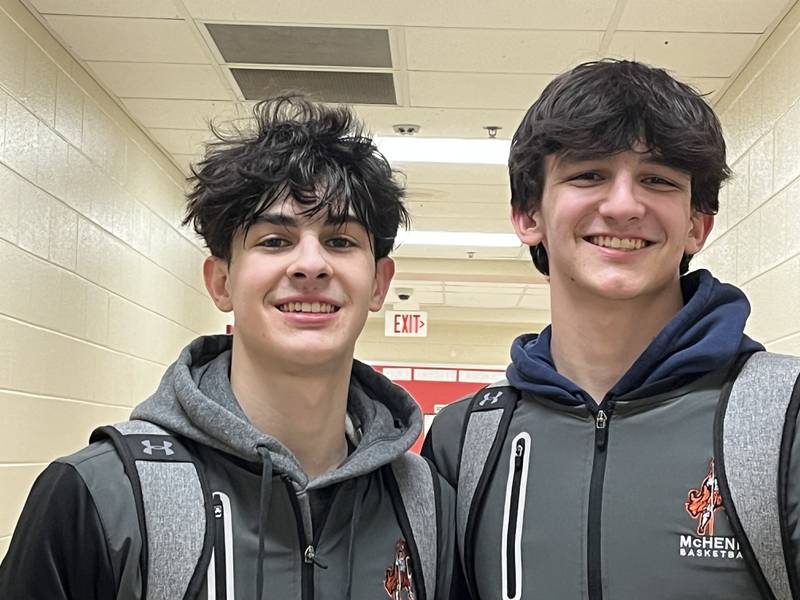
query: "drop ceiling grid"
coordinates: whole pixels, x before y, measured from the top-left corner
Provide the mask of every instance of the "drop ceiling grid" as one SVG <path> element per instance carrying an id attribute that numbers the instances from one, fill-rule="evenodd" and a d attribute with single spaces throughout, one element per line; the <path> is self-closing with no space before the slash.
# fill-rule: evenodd
<path id="1" fill-rule="evenodd" d="M 465 216 L 481 216 L 479 211 L 481 207 L 493 208 L 506 208 L 509 197 L 508 185 L 470 185 L 458 186 L 450 184 L 430 184 L 424 188 L 420 186 L 420 196 L 416 195 L 414 189 L 409 190 L 407 201 L 425 211 L 430 210 L 437 212 L 443 210 L 452 209 L 454 203 L 465 210 Z"/>
<path id="2" fill-rule="evenodd" d="M 523 74 L 554 74 L 562 72 L 577 63 L 596 58 L 602 36 L 602 31 L 503 30 L 435 28 L 407 28 L 406 35 L 408 58 L 408 68 L 412 71 Z"/>
<path id="3" fill-rule="evenodd" d="M 184 65 L 149 63 L 121 63 L 87 62 L 88 66 L 111 91 L 121 99 L 134 98 L 163 98 L 201 100 L 231 100 L 230 90 L 223 86 L 212 66 L 182 64 Z"/>
<path id="4" fill-rule="evenodd" d="M 527 109 L 553 77 L 552 75 L 534 74 L 454 73 L 450 72 L 410 71 L 409 76 L 411 102 L 413 106 L 446 108 L 450 107 L 476 109 Z"/>
<path id="5" fill-rule="evenodd" d="M 409 107 L 396 107 L 355 105 L 354 108 L 359 116 L 367 125 L 370 131 L 377 135 L 394 135 L 392 128 L 393 124 L 410 122 L 420 125 L 420 137 L 465 137 L 484 138 L 486 133 L 482 126 L 489 124 L 499 126 L 498 137 L 509 140 L 525 113 L 524 109 L 469 109 L 450 107 L 445 108 Z M 408 86 L 404 82 L 402 88 L 398 85 L 398 101 L 401 101 L 400 90 Z M 403 82 L 408 80 L 407 74 L 403 75 Z"/>
<path id="6" fill-rule="evenodd" d="M 617 31 L 612 38 L 609 48 L 609 55 L 632 57 L 670 70 L 682 77 L 728 77 L 732 75 L 753 50 L 760 38 L 759 34 L 704 33 L 666 32 L 662 33 Z"/>
<path id="7" fill-rule="evenodd" d="M 695 0 L 671 0 L 667 2 L 660 0 L 636 0 L 627 4 L 618 26 L 619 30 L 753 33 L 763 33 L 772 22 L 777 14 L 793 3 L 786 0 L 706 0 L 699 2 Z"/>
<path id="8" fill-rule="evenodd" d="M 159 18 L 181 18 L 172 2 L 164 2 L 164 0 L 138 0 L 134 2 L 127 0 L 71 0 L 67 3 L 62 0 L 32 0 L 31 4 L 42 14 L 58 14 L 104 16 Z"/>
<path id="9" fill-rule="evenodd" d="M 208 122 L 212 119 L 216 122 L 224 122 L 243 117 L 247 117 L 251 114 L 249 106 L 246 108 L 235 102 L 221 101 L 139 98 L 124 98 L 122 101 L 125 106 L 138 120 L 141 124 L 148 128 L 172 129 L 198 131 L 209 131 Z"/>
<path id="10" fill-rule="evenodd" d="M 302 3 L 291 0 L 274 0 L 268 4 L 249 0 L 182 0 L 196 19 L 232 19 L 242 21 L 309 22 L 307 23 L 346 25 L 353 24 L 366 25 L 386 24 L 397 26 L 519 28 L 521 24 L 536 23 L 538 27 L 566 29 L 596 29 L 598 22 L 606 23 L 612 12 L 616 0 L 539 0 L 534 2 L 527 0 L 502 0 L 490 3 L 459 0 L 439 0 L 435 3 L 424 0 L 405 0 L 401 2 L 390 0 L 376 0 L 369 2 L 333 2 L 322 0 L 306 0 Z"/>
<path id="11" fill-rule="evenodd" d="M 156 19 L 50 15 L 47 20 L 54 30 L 70 45 L 77 55 L 86 61 L 117 61 L 124 62 L 209 64 L 203 49 L 192 34 L 185 21 L 181 19 Z"/>

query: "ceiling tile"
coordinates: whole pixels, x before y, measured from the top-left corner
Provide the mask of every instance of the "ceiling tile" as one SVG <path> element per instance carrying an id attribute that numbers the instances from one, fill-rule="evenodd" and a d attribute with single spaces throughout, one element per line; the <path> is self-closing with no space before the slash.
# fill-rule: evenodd
<path id="1" fill-rule="evenodd" d="M 502 209 L 496 210 L 494 214 L 488 213 L 482 217 L 464 217 L 460 215 L 454 216 L 452 207 L 450 216 L 441 216 L 437 217 L 427 216 L 418 216 L 412 213 L 412 222 L 414 230 L 435 231 L 462 231 L 513 234 L 514 232 L 510 221 Z M 508 256 L 505 252 L 502 256 Z"/>
<path id="2" fill-rule="evenodd" d="M 137 0 L 133 3 L 129 0 L 71 0 L 67 3 L 63 0 L 30 0 L 32 5 L 42 14 L 64 14 L 110 16 L 131 17 L 180 18 L 180 15 L 176 9 L 174 3 L 161 0 Z"/>
<path id="3" fill-rule="evenodd" d="M 395 135 L 392 128 L 393 124 L 412 123 L 420 126 L 419 135 L 423 137 L 437 137 L 482 138 L 488 135 L 484 127 L 490 125 L 500 127 L 497 137 L 507 139 L 511 137 L 525 114 L 525 110 L 517 109 L 501 110 L 493 109 L 416 108 L 356 105 L 354 108 L 359 116 L 365 123 L 369 131 L 376 135 Z"/>
<path id="4" fill-rule="evenodd" d="M 89 62 L 89 66 L 103 83 L 116 95 L 121 98 L 164 98 L 187 99 L 232 100 L 232 92 L 222 84 L 212 66 L 194 65 L 183 65 L 148 63 L 123 63 Z"/>
<path id="5" fill-rule="evenodd" d="M 552 75 L 522 75 L 457 73 L 443 72 L 418 72 L 409 72 L 411 106 L 431 107 L 526 109 L 540 94 L 548 82 L 552 79 Z"/>
<path id="6" fill-rule="evenodd" d="M 508 185 L 444 184 L 430 184 L 425 186 L 417 185 L 409 186 L 407 190 L 407 200 L 411 203 L 435 210 L 439 210 L 440 205 L 448 205 L 453 202 L 463 205 L 469 210 L 480 210 L 480 206 L 505 206 L 509 197 Z"/>
<path id="7" fill-rule="evenodd" d="M 393 166 L 403 175 L 408 186 L 426 186 L 430 184 L 477 184 L 508 185 L 508 171 L 506 165 L 456 164 L 422 163 L 394 163 Z"/>
<path id="8" fill-rule="evenodd" d="M 761 33 L 792 3 L 785 0 L 713 0 L 672 0 L 668 3 L 661 0 L 637 0 L 627 3 L 617 28 L 618 30 L 659 31 Z"/>
<path id="9" fill-rule="evenodd" d="M 203 143 L 213 138 L 210 132 L 206 131 L 150 128 L 150 132 L 153 136 L 166 150 L 172 154 L 203 155 L 205 147 Z"/>
<path id="10" fill-rule="evenodd" d="M 432 2 L 425 0 L 373 0 L 369 2 L 332 2 L 328 0 L 273 0 L 267 3 L 253 0 L 182 0 L 196 19 L 281 23 L 338 24 L 368 25 L 383 24 L 404 26 L 507 28 L 546 28 L 593 30 L 605 30 L 617 0 L 504 0 L 500 2 L 465 2 L 461 0 L 439 0 Z"/>
<path id="11" fill-rule="evenodd" d="M 405 33 L 408 66 L 409 70 L 450 71 L 477 73 L 559 73 L 578 63 L 596 58 L 603 32 L 551 31 L 507 31 L 442 28 L 408 28 Z"/>
<path id="12" fill-rule="evenodd" d="M 453 293 L 449 291 L 445 293 L 445 301 L 448 306 L 461 307 L 504 308 L 513 308 L 518 304 L 519 291 L 505 290 L 499 287 L 494 293 L 483 291 L 483 293 Z"/>
<path id="13" fill-rule="evenodd" d="M 485 259 L 506 259 L 515 258 L 518 252 L 517 248 L 486 248 L 464 247 L 436 246 L 416 246 L 402 245 L 393 252 L 393 256 L 402 258 L 451 259 L 464 259 L 468 258 L 468 253 L 472 253 L 474 259 L 478 260 Z"/>
<path id="14" fill-rule="evenodd" d="M 755 34 L 675 33 L 668 32 L 657 34 L 642 32 L 616 32 L 613 37 L 608 52 L 609 56 L 621 57 L 637 60 L 662 67 L 675 72 L 677 76 L 682 78 L 699 77 L 729 77 L 739 68 L 753 49 L 760 36 Z"/>
<path id="15" fill-rule="evenodd" d="M 193 129 L 207 131 L 210 118 L 216 123 L 228 121 L 243 116 L 249 116 L 253 113 L 234 102 L 189 100 L 156 99 L 144 98 L 126 98 L 122 101 L 126 107 L 138 120 L 144 127 L 162 128 Z"/>
<path id="16" fill-rule="evenodd" d="M 47 21 L 73 51 L 84 61 L 162 62 L 208 64 L 209 60 L 199 43 L 183 20 L 176 20 L 53 15 L 47 17 Z"/>

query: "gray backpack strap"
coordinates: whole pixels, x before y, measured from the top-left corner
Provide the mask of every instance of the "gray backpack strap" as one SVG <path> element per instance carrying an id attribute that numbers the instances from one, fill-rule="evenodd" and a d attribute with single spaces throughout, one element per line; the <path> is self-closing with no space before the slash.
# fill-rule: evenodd
<path id="1" fill-rule="evenodd" d="M 143 421 L 130 421 L 95 430 L 90 441 L 109 439 L 119 454 L 134 492 L 142 538 L 142 600 L 172 600 L 196 597 L 209 560 L 213 540 L 209 533 L 211 522 L 207 487 L 201 471 L 192 456 L 175 436 L 151 423 Z"/>
<path id="2" fill-rule="evenodd" d="M 511 417 L 520 393 L 504 379 L 482 389 L 473 397 L 465 424 L 458 470 L 456 521 L 456 535 L 458 547 L 464 563 L 468 587 L 474 596 L 475 584 L 468 575 L 474 569 L 468 568 L 473 562 L 474 545 L 471 538 L 484 489 L 492 473 L 503 444 Z"/>
<path id="3" fill-rule="evenodd" d="M 764 598 L 782 600 L 797 598 L 797 578 L 792 561 L 788 561 L 785 525 L 785 477 L 781 475 L 781 463 L 788 454 L 785 447 L 791 445 L 791 439 L 784 440 L 784 430 L 793 396 L 797 396 L 796 384 L 800 370 L 800 358 L 758 351 L 749 358 L 734 381 L 727 399 L 723 397 L 716 421 L 715 449 L 719 483 L 727 513 L 741 546 L 743 555 L 755 577 Z"/>
<path id="4" fill-rule="evenodd" d="M 418 589 L 418 600 L 435 600 L 439 569 L 441 528 L 439 522 L 441 511 L 441 502 L 438 476 L 429 462 L 424 458 L 416 454 L 408 452 L 390 464 L 398 489 L 404 514 L 411 535 L 406 534 L 406 538 L 413 561 L 419 566 L 422 573 L 423 585 L 417 587 L 424 589 L 425 598 L 419 597 L 422 590 Z"/>

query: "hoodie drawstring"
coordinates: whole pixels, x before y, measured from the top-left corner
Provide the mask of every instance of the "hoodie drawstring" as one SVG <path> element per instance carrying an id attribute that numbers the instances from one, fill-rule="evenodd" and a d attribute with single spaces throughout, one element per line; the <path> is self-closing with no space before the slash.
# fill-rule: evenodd
<path id="1" fill-rule="evenodd" d="M 346 592 L 344 598 L 350 600 L 351 594 L 353 571 L 353 552 L 356 533 L 358 530 L 359 522 L 361 515 L 364 495 L 366 491 L 367 477 L 362 476 L 355 479 L 355 486 L 352 519 L 351 519 L 346 559 L 347 569 Z"/>
<path id="2" fill-rule="evenodd" d="M 263 600 L 262 597 L 264 584 L 265 534 L 268 511 L 272 492 L 272 475 L 273 467 L 269 451 L 266 447 L 260 446 L 255 448 L 262 460 L 262 468 L 259 510 L 258 543 L 257 566 L 256 584 L 257 588 L 256 600 Z"/>

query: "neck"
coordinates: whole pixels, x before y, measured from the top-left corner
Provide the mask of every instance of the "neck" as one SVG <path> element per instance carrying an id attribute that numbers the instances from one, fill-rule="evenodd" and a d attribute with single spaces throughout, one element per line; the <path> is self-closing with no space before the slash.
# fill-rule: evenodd
<path id="1" fill-rule="evenodd" d="M 679 283 L 671 288 L 670 292 L 627 300 L 603 300 L 596 297 L 582 298 L 560 293 L 558 284 L 551 288 L 552 324 L 551 353 L 558 372 L 580 386 L 599 404 L 610 390 L 630 368 L 655 337 L 684 305 Z"/>
<path id="2" fill-rule="evenodd" d="M 293 453 L 308 476 L 312 479 L 337 467 L 347 456 L 345 425 L 352 356 L 325 370 L 315 369 L 301 369 L 263 368 L 268 361 L 251 356 L 234 338 L 230 376 L 232 390 L 245 414 L 256 429 L 277 439 Z"/>

